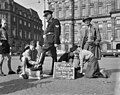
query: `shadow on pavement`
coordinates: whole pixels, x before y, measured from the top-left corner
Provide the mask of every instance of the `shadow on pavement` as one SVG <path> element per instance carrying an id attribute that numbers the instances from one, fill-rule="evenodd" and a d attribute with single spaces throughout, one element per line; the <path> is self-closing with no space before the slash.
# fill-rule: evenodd
<path id="1" fill-rule="evenodd" d="M 27 80 L 21 79 L 16 79 L 14 80 L 13 80 L 5 82 L 0 83 L 0 95 L 3 94 L 7 94 L 14 93 L 14 92 L 23 90 L 35 87 L 38 85 L 38 83 L 32 83 L 38 80 L 34 79 Z M 51 81 L 46 81 L 44 82 L 39 82 L 39 84 L 47 84 L 48 83 L 53 82 Z"/>
<path id="2" fill-rule="evenodd" d="M 105 70 L 111 73 L 112 74 L 113 73 L 120 72 L 120 69 L 107 69 L 109 70 Z"/>

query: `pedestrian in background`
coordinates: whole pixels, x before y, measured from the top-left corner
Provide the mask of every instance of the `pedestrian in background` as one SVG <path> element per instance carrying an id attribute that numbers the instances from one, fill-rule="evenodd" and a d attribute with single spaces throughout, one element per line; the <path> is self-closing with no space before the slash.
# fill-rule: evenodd
<path id="1" fill-rule="evenodd" d="M 92 18 L 90 17 L 85 18 L 83 20 L 84 24 L 83 24 L 81 29 L 79 33 L 78 34 L 78 39 L 79 45 L 83 48 L 81 49 L 85 49 L 91 51 L 98 60 L 102 59 L 101 58 L 101 50 L 100 45 L 101 37 L 99 29 L 97 26 L 91 23 Z"/>
<path id="2" fill-rule="evenodd" d="M 5 76 L 5 74 L 4 74 L 2 69 L 3 63 L 5 56 L 7 58 L 7 62 L 9 71 L 8 74 L 14 74 L 16 73 L 12 70 L 11 65 L 11 61 L 10 50 L 10 46 L 8 42 L 8 36 L 7 32 L 6 27 L 7 24 L 6 19 L 3 18 L 1 21 L 0 35 L 0 76 Z"/>
<path id="3" fill-rule="evenodd" d="M 56 49 L 60 43 L 60 37 L 61 31 L 61 27 L 60 23 L 58 19 L 54 19 L 52 16 L 52 14 L 53 12 L 49 10 L 45 10 L 44 12 L 44 16 L 48 23 L 47 27 L 43 36 L 44 40 L 44 43 L 42 49 L 41 58 L 40 63 L 43 64 L 45 57 L 47 51 L 50 51 L 52 58 L 52 67 L 51 71 L 49 75 L 53 75 L 54 62 L 57 62 L 57 53 Z"/>

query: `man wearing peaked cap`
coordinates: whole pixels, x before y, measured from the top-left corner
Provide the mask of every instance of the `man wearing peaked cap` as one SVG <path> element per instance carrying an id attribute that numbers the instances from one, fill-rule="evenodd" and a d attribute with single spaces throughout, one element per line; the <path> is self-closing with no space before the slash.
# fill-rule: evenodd
<path id="1" fill-rule="evenodd" d="M 57 19 L 53 18 L 52 14 L 54 13 L 50 10 L 44 10 L 43 14 L 44 13 L 43 17 L 44 16 L 48 23 L 46 30 L 45 29 L 43 37 L 44 39 L 44 43 L 42 49 L 41 57 L 40 62 L 42 65 L 44 63 L 44 59 L 47 51 L 50 51 L 53 62 L 52 60 L 52 69 L 50 73 L 50 75 L 53 75 L 53 72 L 54 62 L 57 62 L 57 56 L 56 49 L 60 43 L 61 28 L 60 21 Z"/>
<path id="2" fill-rule="evenodd" d="M 93 19 L 90 17 L 85 17 L 84 19 L 83 17 L 83 22 L 85 22 L 87 20 L 91 21 Z"/>
<path id="3" fill-rule="evenodd" d="M 44 10 L 44 17 L 45 17 L 49 14 L 50 14 L 54 13 L 50 10 Z"/>

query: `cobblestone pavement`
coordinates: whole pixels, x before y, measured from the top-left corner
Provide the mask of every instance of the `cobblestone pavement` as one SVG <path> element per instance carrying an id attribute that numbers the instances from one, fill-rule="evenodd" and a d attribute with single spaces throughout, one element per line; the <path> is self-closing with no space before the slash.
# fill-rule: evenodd
<path id="1" fill-rule="evenodd" d="M 8 75 L 4 77 L 0 77 L 0 95 L 120 95 L 119 93 L 120 89 L 120 77 L 119 79 L 120 71 L 120 65 L 119 67 L 120 62 L 120 58 L 113 58 L 107 57 L 105 58 L 101 58 L 103 59 L 99 61 L 100 63 L 100 67 L 108 70 L 111 71 L 111 75 L 110 78 L 106 79 L 103 78 L 89 79 L 82 77 L 83 78 L 78 78 L 74 80 L 55 79 L 49 76 L 50 77 L 44 77 L 44 79 L 40 80 L 33 79 L 23 80 L 25 79 L 20 79 L 18 75 L 17 74 L 13 75 Z M 44 67 L 44 71 L 49 71 L 51 67 L 50 60 L 52 59 L 49 57 L 47 57 L 45 61 Z M 16 70 L 18 65 L 20 64 L 20 62 L 17 57 L 16 56 L 12 58 L 12 66 L 14 70 Z M 8 73 L 8 70 L 6 64 L 4 63 L 3 69 L 6 74 Z"/>

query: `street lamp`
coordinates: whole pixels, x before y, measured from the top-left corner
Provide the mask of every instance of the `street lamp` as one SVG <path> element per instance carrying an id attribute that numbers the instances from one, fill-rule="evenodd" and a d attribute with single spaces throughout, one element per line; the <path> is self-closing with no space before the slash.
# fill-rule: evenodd
<path id="1" fill-rule="evenodd" d="M 46 28 L 46 22 L 44 17 L 44 32 Z M 46 0 L 44 0 L 44 10 L 46 10 Z"/>
<path id="2" fill-rule="evenodd" d="M 113 37 L 112 35 L 110 39 L 111 40 L 111 44 L 112 46 L 111 45 L 112 51 L 113 53 Z"/>

